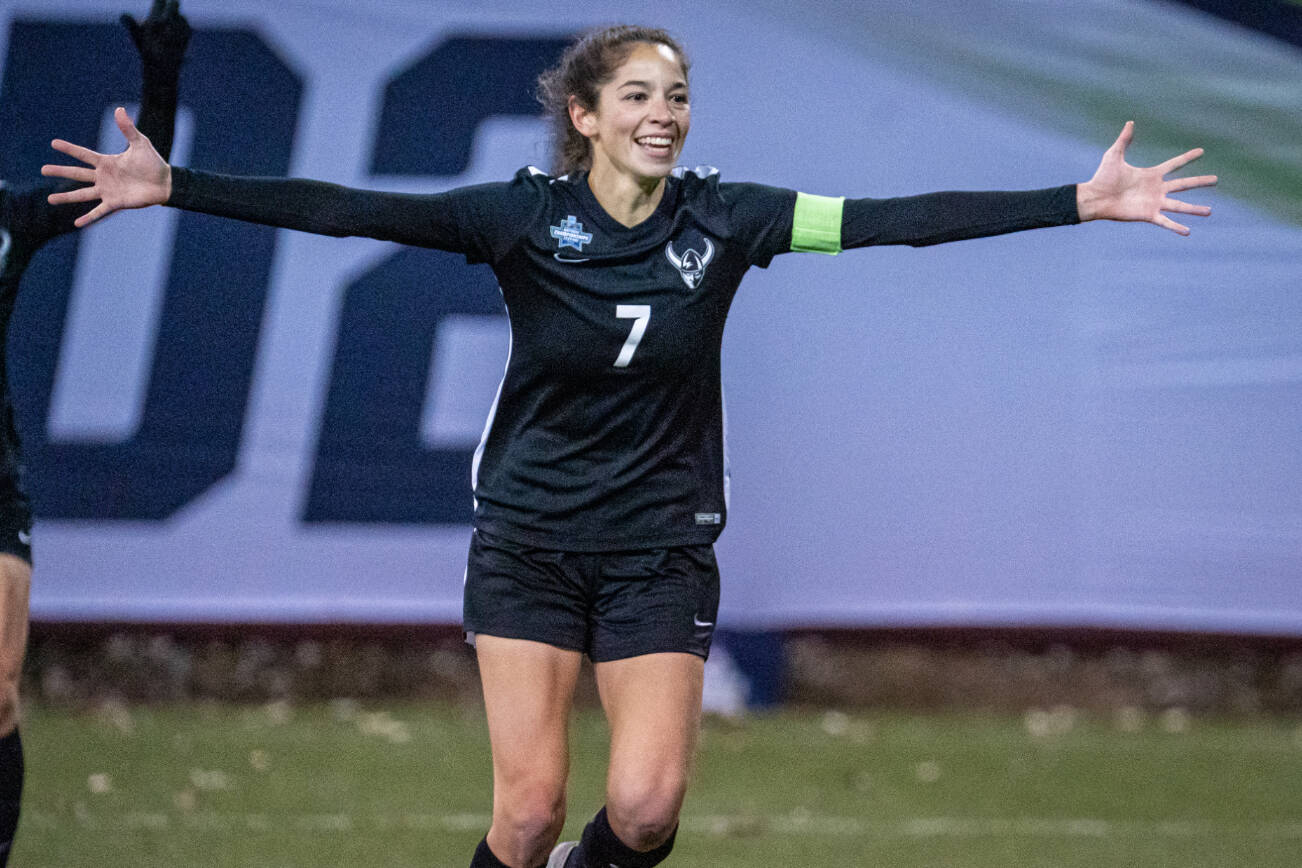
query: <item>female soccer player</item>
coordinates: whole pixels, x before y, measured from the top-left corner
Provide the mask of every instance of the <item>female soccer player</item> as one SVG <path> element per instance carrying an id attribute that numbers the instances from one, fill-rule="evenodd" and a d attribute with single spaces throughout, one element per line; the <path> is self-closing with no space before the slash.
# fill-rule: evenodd
<path id="1" fill-rule="evenodd" d="M 675 169 L 691 120 L 687 59 L 679 45 L 661 30 L 616 26 L 579 39 L 540 81 L 540 96 L 557 121 L 557 172 L 523 168 L 512 180 L 424 196 L 369 192 L 304 180 L 232 178 L 167 166 L 119 109 L 117 120 L 129 146 L 122 154 L 104 155 L 58 140 L 53 146 L 86 166 L 45 166 L 44 173 L 87 184 L 51 201 L 99 203 L 77 222 L 83 226 L 118 209 L 162 204 L 328 235 L 361 235 L 453 251 L 495 269 L 513 334 L 509 363 L 472 466 L 475 522 L 465 586 L 464 627 L 477 648 L 494 765 L 493 818 L 471 868 L 558 866 L 642 868 L 665 860 L 673 843 L 700 722 L 703 668 L 717 616 L 718 574 L 712 547 L 726 520 L 727 494 L 720 383 L 720 345 L 729 304 L 746 269 L 792 250 L 830 253 L 871 244 L 928 244 L 1095 219 L 1148 221 L 1186 235 L 1163 211 L 1207 216 L 1211 209 L 1168 198 L 1172 193 L 1215 183 L 1211 176 L 1163 180 L 1202 153 L 1196 149 L 1150 169 L 1124 163 L 1133 127 L 1128 123 L 1089 182 L 1033 192 L 943 193 L 899 199 L 835 199 L 753 184 L 722 183 L 713 169 Z M 568 715 L 583 654 L 590 656 L 611 733 L 606 803 L 576 842 L 553 846 L 565 817 Z"/>
<path id="2" fill-rule="evenodd" d="M 17 193 L 0 182 L 0 414 L 4 415 L 0 432 L 0 705 L 0 868 L 6 865 L 18 822 L 24 772 L 23 752 L 19 733 L 19 686 L 28 629 L 32 555 L 30 546 L 31 514 L 21 477 L 21 454 L 5 369 L 7 329 L 23 273 L 35 252 L 53 237 L 73 230 L 78 208 L 65 206 L 51 207 L 46 198 L 55 188 L 48 183 Z M 155 0 L 147 17 L 140 23 L 125 13 L 121 19 L 137 48 L 142 62 L 141 129 L 152 135 L 159 154 L 170 154 L 174 129 L 179 71 L 191 28 L 178 11 L 177 0 Z"/>

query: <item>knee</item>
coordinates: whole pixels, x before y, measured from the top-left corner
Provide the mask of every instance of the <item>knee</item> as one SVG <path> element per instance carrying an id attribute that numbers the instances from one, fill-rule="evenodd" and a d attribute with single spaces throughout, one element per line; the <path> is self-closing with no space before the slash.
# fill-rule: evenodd
<path id="1" fill-rule="evenodd" d="M 22 657 L 21 652 L 17 654 L 0 654 L 0 738 L 6 735 L 19 723 L 19 691 L 22 674 Z"/>
<path id="2" fill-rule="evenodd" d="M 6 736 L 19 724 L 19 699 L 18 680 L 5 678 L 0 684 L 0 739 Z"/>
<path id="3" fill-rule="evenodd" d="M 666 775 L 657 780 L 627 781 L 611 786 L 607 794 L 607 811 L 610 824 L 617 836 L 632 849 L 645 852 L 655 848 L 666 842 L 675 831 L 686 788 L 686 778 L 678 775 Z"/>
<path id="4" fill-rule="evenodd" d="M 544 857 L 559 836 L 566 818 L 564 788 L 548 784 L 536 784 L 527 786 L 516 786 L 499 793 L 496 800 L 493 822 L 496 840 L 502 843 L 507 851 L 531 860 L 523 864 L 535 865 L 540 854 Z"/>
<path id="5" fill-rule="evenodd" d="M 30 592 L 30 566 L 13 555 L 0 553 L 0 737 L 7 735 L 18 724 L 19 708 L 19 693 L 28 629 L 28 600 Z"/>

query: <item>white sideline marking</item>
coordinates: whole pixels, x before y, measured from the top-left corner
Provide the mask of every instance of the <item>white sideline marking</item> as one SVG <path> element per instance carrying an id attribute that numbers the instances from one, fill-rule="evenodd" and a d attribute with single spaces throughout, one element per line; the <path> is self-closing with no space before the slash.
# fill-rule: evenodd
<path id="1" fill-rule="evenodd" d="M 878 821 L 849 817 L 821 816 L 794 812 L 790 814 L 766 817 L 752 816 L 704 816 L 684 817 L 682 825 L 697 832 L 722 836 L 735 828 L 789 835 L 810 835 L 822 837 L 1044 837 L 1070 838 L 1147 837 L 1172 838 L 1244 836 L 1287 839 L 1302 838 L 1302 822 L 1224 823 L 1176 819 L 1157 821 L 1113 821 L 1090 818 L 984 818 L 920 817 Z"/>
<path id="2" fill-rule="evenodd" d="M 1114 821 L 1091 818 L 993 818 L 919 817 L 883 820 L 795 812 L 779 815 L 685 815 L 681 825 L 693 834 L 718 837 L 745 830 L 753 834 L 839 838 L 882 837 L 935 838 L 1007 837 L 1012 838 L 1105 838 L 1128 837 L 1187 838 L 1255 837 L 1273 839 L 1302 839 L 1302 822 L 1229 823 L 1174 819 L 1155 821 Z M 72 816 L 24 808 L 24 823 L 49 832 L 72 826 L 85 830 L 179 831 L 254 832 L 289 829 L 314 834 L 351 834 L 362 831 L 465 832 L 486 829 L 492 820 L 489 814 L 342 813 L 273 815 L 262 813 L 200 811 L 181 813 L 132 811 L 124 814 L 94 811 L 81 804 Z"/>

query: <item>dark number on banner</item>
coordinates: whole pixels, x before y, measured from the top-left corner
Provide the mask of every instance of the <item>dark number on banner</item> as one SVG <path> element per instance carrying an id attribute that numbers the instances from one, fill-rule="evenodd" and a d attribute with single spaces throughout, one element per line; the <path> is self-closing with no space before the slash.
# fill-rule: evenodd
<path id="1" fill-rule="evenodd" d="M 486 266 L 466 266 L 462 257 L 429 250 L 400 250 L 347 287 L 331 381 L 304 518 L 311 522 L 382 522 L 468 524 L 473 516 L 470 482 L 472 448 L 431 448 L 420 441 L 420 419 L 441 320 L 452 315 L 505 316 L 495 279 Z M 563 50 L 566 40 L 465 37 L 447 40 L 388 83 L 371 170 L 384 175 L 453 176 L 467 169 L 478 125 L 493 115 L 537 116 L 539 108 L 531 93 L 535 79 Z"/>
<path id="2" fill-rule="evenodd" d="M 54 518 L 160 520 L 172 515 L 234 471 L 242 436 L 276 240 L 272 229 L 186 213 L 179 220 L 139 429 L 122 443 L 59 442 L 45 429 L 78 252 L 77 233 L 53 241 L 30 265 L 9 329 L 11 389 L 23 432 L 28 484 L 37 515 Z M 406 522 L 467 524 L 471 518 L 470 450 L 429 448 L 420 440 L 419 421 L 440 321 L 451 315 L 502 316 L 495 280 L 487 270 L 437 252 L 404 249 L 347 286 L 328 393 L 303 518 L 311 522 Z M 560 39 L 468 37 L 446 40 L 388 82 L 370 170 L 379 175 L 454 176 L 467 168 L 479 124 L 492 115 L 537 115 L 532 82 L 566 44 Z M 52 137 L 94 142 L 107 109 L 138 98 L 138 62 L 118 25 L 19 20 L 13 24 L 0 97 L 0 129 L 22 133 L 0 137 L 0 178 L 36 178 Z M 195 32 L 183 75 L 182 100 L 196 119 L 190 164 L 221 172 L 284 176 L 290 165 L 303 82 L 258 35 L 247 31 L 202 29 Z"/>
<path id="3" fill-rule="evenodd" d="M 79 246 L 78 232 L 54 241 L 32 260 L 9 328 L 12 392 L 23 435 L 29 490 L 38 516 L 84 519 L 164 519 L 232 472 L 237 458 L 276 239 L 274 230 L 186 213 L 179 220 L 139 429 L 124 443 L 59 442 L 47 436 L 46 422 Z M 0 177 L 37 179 L 40 165 L 51 159 L 48 143 L 55 135 L 75 141 L 97 141 L 102 117 L 111 107 L 139 99 L 138 60 L 121 26 L 19 21 L 12 26 L 0 100 Z M 191 163 L 218 171 L 277 175 L 288 170 L 302 86 L 298 78 L 258 36 L 239 30 L 202 30 L 194 33 L 183 75 L 183 100 L 196 117 Z"/>

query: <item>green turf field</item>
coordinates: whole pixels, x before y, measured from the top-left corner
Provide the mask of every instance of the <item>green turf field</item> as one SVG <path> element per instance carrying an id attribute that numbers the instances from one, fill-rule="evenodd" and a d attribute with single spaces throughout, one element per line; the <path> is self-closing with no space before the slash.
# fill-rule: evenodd
<path id="1" fill-rule="evenodd" d="M 705 728 L 698 778 L 688 800 L 674 866 L 847 865 L 1054 868 L 1114 866 L 1302 866 L 1302 726 L 1287 721 L 1218 722 L 1182 716 L 1079 719 L 1066 711 L 1005 718 L 788 712 L 735 725 L 714 721 Z M 313 706 L 109 708 L 92 713 L 30 710 L 23 731 L 29 759 L 28 790 L 13 867 L 63 866 L 409 866 L 463 868 L 488 819 L 489 757 L 478 708 L 410 704 L 370 708 L 337 703 Z M 576 718 L 571 838 L 599 802 L 605 735 L 600 716 L 586 711 Z"/>

